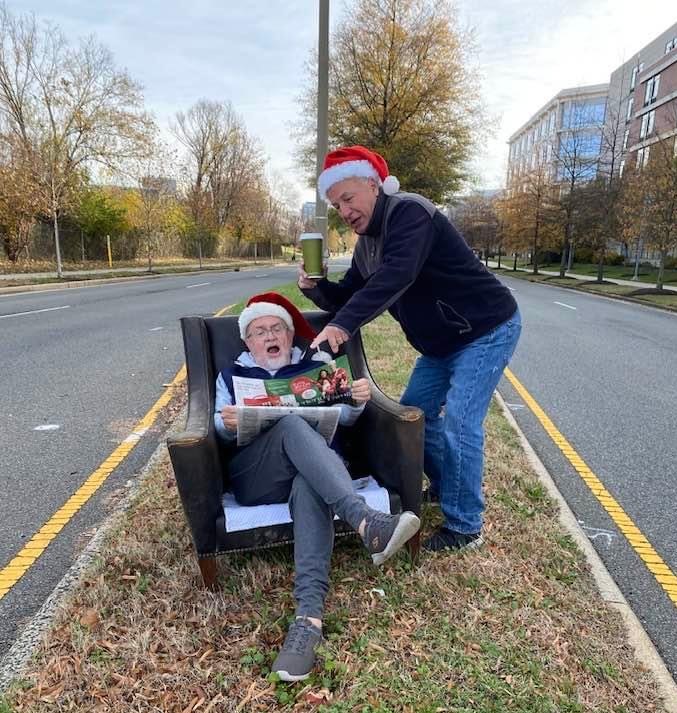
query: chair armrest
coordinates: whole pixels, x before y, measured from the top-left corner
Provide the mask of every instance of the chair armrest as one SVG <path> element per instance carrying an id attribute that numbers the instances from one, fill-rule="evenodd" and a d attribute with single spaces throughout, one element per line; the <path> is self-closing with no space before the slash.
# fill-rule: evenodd
<path id="1" fill-rule="evenodd" d="M 403 509 L 419 513 L 421 508 L 423 463 L 424 419 L 423 413 L 420 409 L 401 405 L 388 397 L 372 382 L 372 396 L 359 420 L 359 426 L 371 473 L 385 486 L 396 491 L 400 497 Z"/>
<path id="2" fill-rule="evenodd" d="M 209 343 L 204 322 L 201 317 L 183 317 L 181 321 L 186 359 L 188 386 L 188 414 L 184 432 L 169 437 L 167 443 L 182 503 L 198 555 L 213 553 L 217 550 L 216 521 L 221 513 L 222 485 L 223 470 L 213 420 L 214 398 L 214 378 L 208 358 Z"/>
<path id="3" fill-rule="evenodd" d="M 221 513 L 222 485 L 218 448 L 214 434 L 210 429 L 191 429 L 167 438 L 168 448 L 180 497 L 198 556 L 217 551 L 216 522 Z"/>

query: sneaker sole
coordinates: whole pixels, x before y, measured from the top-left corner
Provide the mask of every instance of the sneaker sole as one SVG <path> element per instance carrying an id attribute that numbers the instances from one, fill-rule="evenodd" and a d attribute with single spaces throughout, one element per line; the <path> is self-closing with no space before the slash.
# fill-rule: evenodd
<path id="1" fill-rule="evenodd" d="M 420 528 L 420 519 L 414 514 L 405 510 L 401 515 L 398 523 L 385 549 L 379 553 L 372 554 L 372 560 L 377 566 L 382 564 L 399 551 L 399 550 Z"/>
<path id="2" fill-rule="evenodd" d="M 310 676 L 310 672 L 303 674 L 297 674 L 299 675 L 291 674 L 286 671 L 274 671 L 279 677 L 281 681 L 288 682 L 296 682 L 301 681 L 306 679 Z"/>

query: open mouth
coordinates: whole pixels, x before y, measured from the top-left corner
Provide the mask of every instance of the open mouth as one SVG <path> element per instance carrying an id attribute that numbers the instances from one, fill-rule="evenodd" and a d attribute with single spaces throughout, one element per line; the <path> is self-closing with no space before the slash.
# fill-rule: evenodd
<path id="1" fill-rule="evenodd" d="M 280 349 L 279 346 L 275 345 L 270 345 L 272 346 L 267 347 L 266 351 L 268 355 L 272 356 L 276 356 L 280 353 Z"/>

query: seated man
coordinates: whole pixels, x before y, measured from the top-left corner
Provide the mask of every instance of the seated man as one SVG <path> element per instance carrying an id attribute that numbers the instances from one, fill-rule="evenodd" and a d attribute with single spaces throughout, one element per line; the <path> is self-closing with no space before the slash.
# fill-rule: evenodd
<path id="1" fill-rule="evenodd" d="M 236 447 L 237 429 L 237 408 L 234 404 L 232 378 L 238 376 L 262 379 L 290 377 L 314 367 L 318 363 L 292 344 L 295 332 L 312 339 L 314 332 L 297 308 L 280 294 L 268 293 L 251 298 L 239 318 L 240 335 L 247 347 L 231 368 L 223 371 L 217 378 L 214 421 L 219 436 L 235 449 L 229 463 L 230 484 L 236 500 L 243 505 L 256 505 L 289 501 L 294 533 L 296 618 L 272 667 L 285 682 L 308 678 L 315 661 L 315 650 L 322 638 L 323 607 L 329 584 L 329 570 L 334 534 L 333 518 L 335 514 L 358 532 L 375 564 L 381 564 L 398 551 L 419 529 L 419 517 L 408 511 L 395 516 L 372 510 L 353 490 L 350 476 L 342 460 L 306 421 L 295 415 L 287 415 L 245 447 Z M 369 382 L 364 378 L 353 381 L 352 394 L 356 406 L 341 404 L 340 424 L 350 426 L 358 418 L 370 396 Z"/>

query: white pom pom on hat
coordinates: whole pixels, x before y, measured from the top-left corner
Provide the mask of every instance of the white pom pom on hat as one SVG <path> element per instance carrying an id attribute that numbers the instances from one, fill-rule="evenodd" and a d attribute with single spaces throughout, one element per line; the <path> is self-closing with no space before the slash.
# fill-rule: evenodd
<path id="1" fill-rule="evenodd" d="M 383 182 L 383 190 L 386 195 L 392 195 L 398 192 L 400 188 L 400 184 L 398 178 L 392 175 L 388 175 Z"/>
<path id="2" fill-rule="evenodd" d="M 373 178 L 382 185 L 385 195 L 392 195 L 398 192 L 400 188 L 399 180 L 394 176 L 390 175 L 387 163 L 381 155 L 362 146 L 357 146 L 344 147 L 328 153 L 323 164 L 323 170 L 318 179 L 318 188 L 320 196 L 327 203 L 327 191 L 335 184 L 345 179 L 358 177 Z"/>

